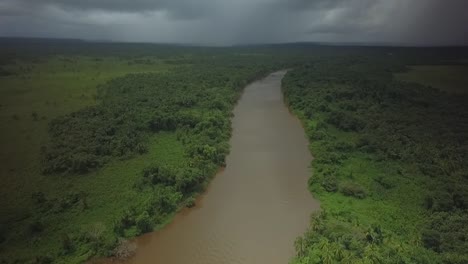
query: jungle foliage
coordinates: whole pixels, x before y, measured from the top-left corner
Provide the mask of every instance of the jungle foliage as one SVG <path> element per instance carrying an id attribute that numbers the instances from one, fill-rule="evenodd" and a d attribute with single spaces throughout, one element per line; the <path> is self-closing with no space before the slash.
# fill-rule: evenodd
<path id="1" fill-rule="evenodd" d="M 311 143 L 310 148 L 315 158 L 313 162 L 313 174 L 309 182 L 309 188 L 322 203 L 322 212 L 313 216 L 309 230 L 296 241 L 297 255 L 293 263 L 468 263 L 468 162 L 468 111 L 466 95 L 453 95 L 421 84 L 398 81 L 393 77 L 393 73 L 406 71 L 404 60 L 347 56 L 313 61 L 289 72 L 283 80 L 283 88 L 287 103 L 301 117 Z"/>
<path id="2" fill-rule="evenodd" d="M 174 131 L 178 130 L 182 141 L 186 143 L 194 164 L 210 163 L 221 165 L 228 149 L 226 143 L 229 136 L 229 119 L 230 111 L 242 87 L 247 81 L 264 73 L 265 69 L 243 68 L 234 73 L 225 68 L 204 66 L 204 70 L 195 70 L 190 67 L 168 74 L 133 74 L 114 79 L 98 88 L 98 104 L 53 120 L 48 130 L 51 136 L 50 144 L 44 148 L 44 173 L 85 173 L 103 165 L 112 157 L 124 158 L 147 152 L 146 138 L 149 134 L 161 131 Z"/>
<path id="3" fill-rule="evenodd" d="M 120 72 L 127 73 L 97 85 L 93 103 L 87 104 L 79 109 L 47 120 L 48 139 L 40 148 L 40 172 L 28 171 L 30 178 L 44 178 L 48 186 L 29 187 L 35 191 L 30 193 L 31 209 L 27 214 L 2 216 L 0 261 L 45 263 L 52 262 L 80 263 L 94 256 L 129 255 L 125 239 L 163 227 L 180 208 L 195 205 L 194 197 L 203 190 L 208 181 L 224 163 L 229 147 L 228 141 L 231 133 L 231 112 L 245 85 L 276 69 L 287 67 L 294 59 L 262 53 L 247 56 L 231 51 L 210 51 L 208 56 L 202 48 L 160 48 L 154 50 L 158 57 L 134 57 L 132 49 L 126 50 L 128 57 L 81 57 L 87 50 L 80 49 L 80 56 L 65 54 L 60 56 L 47 54 L 30 58 L 21 58 L 31 64 L 25 67 L 25 61 L 6 64 L 6 68 L 13 70 L 14 74 L 1 81 L 6 83 L 15 79 L 39 79 L 42 75 L 36 74 L 36 65 L 53 64 L 49 67 L 59 74 L 65 75 L 72 69 L 71 77 L 78 78 L 81 64 L 99 65 L 102 61 L 117 61 Z M 27 121 L 32 125 L 43 120 L 34 110 Z M 53 187 L 48 183 L 49 179 L 57 185 L 62 191 Z M 19 117 L 8 121 L 18 123 Z M 113 65 L 109 65 L 109 71 L 115 70 Z M 121 65 L 127 61 L 128 67 Z"/>
<path id="4" fill-rule="evenodd" d="M 277 69 L 292 69 L 284 78 L 284 91 L 287 102 L 301 118 L 311 142 L 314 174 L 310 181 L 310 191 L 321 200 L 322 212 L 312 217 L 311 227 L 296 243 L 298 263 L 467 263 L 467 203 L 467 123 L 466 95 L 454 96 L 423 85 L 404 83 L 393 78 L 394 72 L 406 72 L 405 64 L 448 64 L 468 55 L 466 48 L 438 48 L 338 47 L 304 44 L 272 45 L 220 48 L 190 47 L 148 44 L 84 42 L 73 40 L 4 39 L 0 40 L 0 157 L 1 161 L 0 224 L 0 263 L 82 263 L 96 256 L 128 257 L 134 249 L 126 239 L 163 227 L 180 208 L 194 206 L 196 194 L 202 191 L 209 180 L 224 163 L 231 131 L 231 112 L 245 85 L 251 81 Z"/>

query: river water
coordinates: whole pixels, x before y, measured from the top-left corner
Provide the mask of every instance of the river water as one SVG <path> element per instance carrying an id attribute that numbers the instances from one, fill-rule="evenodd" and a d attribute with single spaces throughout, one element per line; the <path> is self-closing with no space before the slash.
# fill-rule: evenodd
<path id="1" fill-rule="evenodd" d="M 308 150 L 308 145 L 303 128 L 297 118 L 290 114 L 283 102 L 280 83 L 286 71 L 279 71 L 247 86 L 234 111 L 231 151 L 226 160 L 227 167 L 213 179 L 206 193 L 198 199 L 196 208 L 182 210 L 168 226 L 159 231 L 144 235 L 136 239 L 137 249 L 135 256 L 125 263 L 147 264 L 235 264 L 286 264 L 294 255 L 294 239 L 305 231 L 308 224 L 310 214 L 319 208 L 318 202 L 313 199 L 307 188 L 307 180 L 310 175 L 310 163 L 312 158 Z"/>

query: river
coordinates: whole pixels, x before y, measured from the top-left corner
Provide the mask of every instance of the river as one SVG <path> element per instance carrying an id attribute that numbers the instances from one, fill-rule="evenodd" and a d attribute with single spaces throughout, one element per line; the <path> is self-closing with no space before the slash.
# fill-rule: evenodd
<path id="1" fill-rule="evenodd" d="M 234 110 L 233 133 L 230 141 L 231 151 L 226 160 L 227 166 L 211 182 L 205 194 L 198 199 L 196 207 L 182 210 L 169 225 L 161 230 L 143 235 L 135 240 L 137 247 L 136 254 L 125 263 L 146 264 L 220 264 L 224 263 L 249 264 L 286 264 L 294 255 L 294 240 L 306 230 L 310 214 L 319 208 L 318 202 L 313 199 L 307 188 L 307 181 L 310 175 L 310 163 L 312 158 L 308 150 L 308 143 L 303 129 L 298 119 L 290 113 L 284 104 L 281 89 L 281 80 L 286 72 L 281 70 L 247 86 L 240 100 Z"/>

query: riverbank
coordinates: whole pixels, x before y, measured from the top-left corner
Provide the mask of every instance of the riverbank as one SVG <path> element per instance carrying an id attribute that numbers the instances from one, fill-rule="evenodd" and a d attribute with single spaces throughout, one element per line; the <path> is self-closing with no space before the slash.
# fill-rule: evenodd
<path id="1" fill-rule="evenodd" d="M 237 61 L 242 68 L 229 67 L 230 55 L 210 61 L 209 65 L 192 66 L 157 63 L 150 56 L 145 62 L 145 69 L 154 66 L 157 73 L 149 72 L 125 75 L 102 84 L 96 89 L 94 103 L 48 119 L 39 112 L 30 111 L 27 116 L 3 116 L 5 123 L 40 125 L 47 140 L 25 137 L 24 142 L 33 141 L 38 150 L 29 152 L 34 160 L 34 168 L 28 168 L 23 177 L 35 183 L 20 191 L 21 197 L 17 205 L 10 201 L 8 208 L 23 209 L 23 201 L 31 207 L 23 213 L 10 211 L 2 215 L 0 230 L 0 259 L 7 262 L 52 261 L 71 263 L 80 263 L 94 256 L 107 256 L 115 254 L 120 242 L 165 225 L 179 208 L 192 205 L 195 196 L 202 191 L 209 180 L 224 163 L 224 158 L 229 148 L 227 144 L 230 137 L 230 113 L 244 85 L 271 70 L 271 63 L 266 61 L 253 65 L 248 57 Z M 65 57 L 63 67 L 50 66 L 67 80 L 78 78 L 77 69 L 81 65 L 77 59 Z M 8 185 L 11 191 L 21 187 L 13 169 L 3 166 L 2 177 L 8 178 Z M 25 78 L 32 83 L 43 75 L 19 72 L 14 75 L 2 78 L 2 82 Z M 59 109 L 53 101 L 48 102 L 46 93 L 34 104 L 44 104 L 48 107 Z M 85 63 L 87 73 L 103 63 L 94 58 Z M 2 113 L 10 113 L 9 104 L 5 104 Z M 66 104 L 68 99 L 63 97 L 59 104 Z M 86 103 L 90 97 L 81 95 Z M 127 64 L 132 65 L 134 60 L 129 59 Z M 12 125 L 10 132 L 18 128 Z M 8 191 L 2 191 L 2 195 L 8 195 Z M 9 94 L 11 89 L 2 91 Z M 127 69 L 119 69 L 119 74 Z"/>
<path id="2" fill-rule="evenodd" d="M 309 230 L 296 241 L 296 257 L 292 263 L 318 262 L 338 262 L 359 263 L 363 260 L 368 260 L 372 263 L 463 263 L 467 261 L 466 243 L 461 234 L 467 232 L 461 223 L 466 221 L 466 191 L 466 178 L 463 173 L 467 166 L 460 157 L 466 154 L 462 142 L 466 142 L 466 128 L 463 124 L 468 115 L 461 99 L 442 92 L 412 83 L 403 83 L 395 80 L 389 72 L 398 72 L 403 66 L 363 59 L 358 63 L 347 62 L 343 57 L 298 68 L 288 73 L 283 82 L 286 101 L 304 124 L 310 143 L 310 148 L 315 158 L 312 164 L 313 176 L 309 182 L 309 189 L 321 203 L 322 211 L 312 217 Z M 444 157 L 439 156 L 441 152 L 446 153 Z"/>
<path id="3" fill-rule="evenodd" d="M 226 168 L 213 179 L 207 192 L 201 196 L 200 202 L 194 209 L 185 210 L 173 219 L 175 220 L 163 229 L 137 238 L 136 242 L 137 246 L 136 255 L 124 263 L 247 263 L 287 263 L 294 254 L 294 239 L 306 229 L 310 213 L 319 207 L 306 188 L 311 158 L 304 132 L 297 118 L 291 115 L 283 102 L 280 83 L 285 71 L 272 74 L 247 86 L 234 110 L 234 116 L 232 120 L 232 136 L 230 140 L 231 150 L 226 159 Z"/>

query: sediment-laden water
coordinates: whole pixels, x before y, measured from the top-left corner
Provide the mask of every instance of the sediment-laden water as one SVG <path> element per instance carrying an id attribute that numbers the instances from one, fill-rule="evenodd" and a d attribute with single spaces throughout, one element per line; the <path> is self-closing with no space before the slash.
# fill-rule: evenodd
<path id="1" fill-rule="evenodd" d="M 227 167 L 213 179 L 206 193 L 198 199 L 196 208 L 185 209 L 176 216 L 173 222 L 162 230 L 144 235 L 136 239 L 137 249 L 135 256 L 126 262 L 141 264 L 219 264 L 223 263 L 254 264 L 266 263 L 273 264 L 286 264 L 294 254 L 294 239 L 307 228 L 310 213 L 319 208 L 318 202 L 313 199 L 307 188 L 307 180 L 310 175 L 310 163 L 312 158 L 308 150 L 304 131 L 298 119 L 291 115 L 283 102 L 280 83 L 286 71 L 281 71 L 248 85 L 234 111 L 231 151 L 226 160 Z"/>

